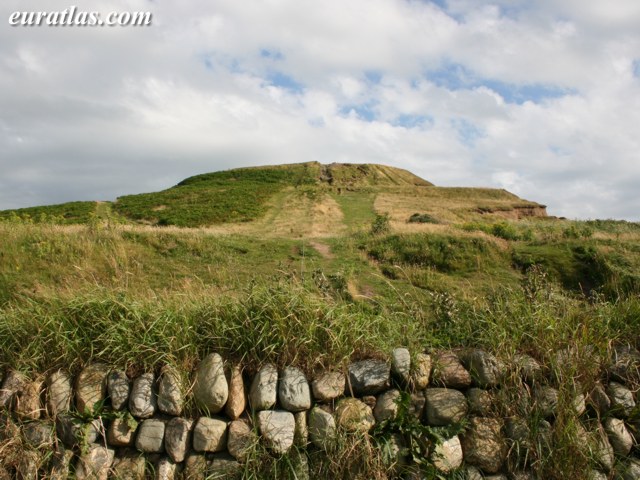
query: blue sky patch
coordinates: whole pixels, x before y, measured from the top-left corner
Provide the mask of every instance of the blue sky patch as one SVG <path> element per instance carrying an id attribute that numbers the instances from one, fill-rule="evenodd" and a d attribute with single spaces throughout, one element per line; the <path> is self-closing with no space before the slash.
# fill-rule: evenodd
<path id="1" fill-rule="evenodd" d="M 346 116 L 350 115 L 352 111 L 354 112 L 359 119 L 369 122 L 376 120 L 377 114 L 375 107 L 378 102 L 372 101 L 367 103 L 359 104 L 351 104 L 342 106 L 339 111 L 341 115 Z"/>
<path id="2" fill-rule="evenodd" d="M 261 57 L 273 60 L 278 60 L 276 61 L 283 60 L 284 56 L 280 51 L 276 50 L 266 49 L 261 49 L 260 54 Z"/>
<path id="3" fill-rule="evenodd" d="M 640 78 L 640 59 L 636 59 L 633 63 L 633 72 L 634 76 Z"/>
<path id="4" fill-rule="evenodd" d="M 472 122 L 462 118 L 455 118 L 450 121 L 451 125 L 456 131 L 461 142 L 468 147 L 474 147 L 477 140 L 485 136 L 485 131 Z"/>
<path id="5" fill-rule="evenodd" d="M 404 127 L 408 129 L 427 126 L 428 127 L 432 127 L 434 123 L 434 119 L 431 115 L 411 114 L 401 114 L 389 123 L 394 126 Z"/>
<path id="6" fill-rule="evenodd" d="M 519 84 L 509 83 L 498 80 L 480 77 L 462 64 L 454 63 L 449 63 L 439 69 L 427 72 L 424 77 L 438 86 L 450 90 L 470 90 L 483 86 L 497 93 L 508 103 L 522 104 L 528 101 L 539 103 L 545 100 L 557 98 L 576 93 L 574 90 L 552 85 L 534 84 Z"/>
<path id="7" fill-rule="evenodd" d="M 278 71 L 272 71 L 267 74 L 266 77 L 267 82 L 272 85 L 289 91 L 293 93 L 302 93 L 304 89 L 304 85 L 297 81 L 292 77 L 282 72 Z"/>

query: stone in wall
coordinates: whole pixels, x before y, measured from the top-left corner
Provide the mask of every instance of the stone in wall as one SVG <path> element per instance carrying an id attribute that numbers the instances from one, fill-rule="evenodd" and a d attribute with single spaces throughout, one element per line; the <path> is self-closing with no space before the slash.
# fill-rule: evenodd
<path id="1" fill-rule="evenodd" d="M 220 412 L 227 402 L 229 390 L 224 371 L 224 363 L 222 357 L 216 353 L 212 353 L 203 359 L 196 370 L 193 392 L 194 398 L 199 407 L 206 412 L 213 414 Z"/>
<path id="2" fill-rule="evenodd" d="M 107 440 L 109 445 L 121 447 L 124 446 L 132 446 L 134 443 L 136 429 L 137 431 L 138 423 L 128 412 L 125 415 L 116 417 L 111 421 L 107 430 Z"/>
<path id="3" fill-rule="evenodd" d="M 229 390 L 228 399 L 225 408 L 225 413 L 230 419 L 235 420 L 239 418 L 246 409 L 246 398 L 245 387 L 242 373 L 242 369 L 240 365 L 236 365 L 231 368 L 229 378 Z"/>
<path id="4" fill-rule="evenodd" d="M 175 462 L 168 458 L 163 457 L 156 463 L 155 468 L 155 480 L 174 480 L 177 475 L 177 466 Z"/>
<path id="5" fill-rule="evenodd" d="M 147 453 L 160 453 L 164 451 L 165 422 L 160 419 L 153 418 L 142 421 L 137 432 L 135 444 L 136 448 L 142 452 Z"/>
<path id="6" fill-rule="evenodd" d="M 115 457 L 115 451 L 98 444 L 91 444 L 85 453 L 81 454 L 76 464 L 75 475 L 78 480 L 107 480 L 109 472 Z"/>
<path id="7" fill-rule="evenodd" d="M 494 403 L 494 397 L 491 392 L 478 388 L 471 388 L 466 392 L 466 396 L 469 408 L 469 413 L 473 415 L 482 416 L 490 416 L 492 412 Z"/>
<path id="8" fill-rule="evenodd" d="M 616 414 L 626 419 L 634 409 L 636 405 L 631 391 L 622 384 L 615 382 L 610 382 L 606 390 L 606 392 L 610 400 L 611 410 Z"/>
<path id="9" fill-rule="evenodd" d="M 623 420 L 612 417 L 608 417 L 603 422 L 604 429 L 607 434 L 610 443 L 615 453 L 621 456 L 627 456 L 630 452 L 634 444 L 634 441 Z"/>
<path id="10" fill-rule="evenodd" d="M 241 463 L 244 463 L 256 442 L 257 438 L 254 432 L 247 422 L 240 420 L 234 420 L 229 424 L 227 449 L 232 456 Z"/>
<path id="11" fill-rule="evenodd" d="M 451 352 L 442 352 L 436 355 L 433 363 L 432 380 L 435 385 L 442 386 L 448 388 L 463 389 L 471 386 L 471 375 L 464 367 L 455 353 Z"/>
<path id="12" fill-rule="evenodd" d="M 174 463 L 181 463 L 184 459 L 191 443 L 193 421 L 185 418 L 176 417 L 167 422 L 165 430 L 165 450 Z"/>
<path id="13" fill-rule="evenodd" d="M 463 453 L 461 443 L 458 436 L 455 436 L 435 445 L 430 457 L 431 461 L 438 470 L 444 473 L 448 473 L 460 467 L 463 461 Z"/>
<path id="14" fill-rule="evenodd" d="M 174 368 L 166 364 L 163 368 L 158 384 L 157 406 L 159 411 L 165 414 L 175 416 L 181 415 L 184 407 L 184 389 L 182 380 L 179 372 Z"/>
<path id="15" fill-rule="evenodd" d="M 504 377 L 506 369 L 504 364 L 497 359 L 494 355 L 479 349 L 474 349 L 465 352 L 461 355 L 461 359 L 464 366 L 470 373 L 473 383 L 480 388 L 490 388 L 498 386 Z"/>
<path id="16" fill-rule="evenodd" d="M 336 424 L 347 432 L 355 432 L 366 433 L 374 426 L 375 422 L 372 409 L 361 400 L 354 398 L 343 398 L 337 404 L 335 414 Z"/>
<path id="17" fill-rule="evenodd" d="M 346 380 L 344 374 L 340 372 L 330 371 L 322 374 L 312 381 L 312 389 L 315 400 L 319 402 L 329 402 L 343 395 L 345 391 Z"/>
<path id="18" fill-rule="evenodd" d="M 77 378 L 75 391 L 76 401 L 76 407 L 79 412 L 93 412 L 98 405 L 105 400 L 107 387 L 106 383 L 106 379 L 110 369 L 107 365 L 100 363 L 93 363 L 88 365 L 82 370 Z"/>
<path id="19" fill-rule="evenodd" d="M 294 414 L 295 422 L 295 426 L 294 443 L 295 445 L 303 448 L 307 446 L 309 439 L 309 435 L 307 421 L 307 411 L 302 411 Z"/>
<path id="20" fill-rule="evenodd" d="M 423 353 L 418 353 L 416 356 L 411 375 L 414 388 L 421 390 L 426 389 L 429 384 L 430 376 L 432 368 L 432 360 L 430 355 Z"/>
<path id="21" fill-rule="evenodd" d="M 227 440 L 227 430 L 228 424 L 226 420 L 220 418 L 200 417 L 196 423 L 193 432 L 193 448 L 198 452 L 220 452 L 226 450 Z"/>
<path id="22" fill-rule="evenodd" d="M 27 383 L 27 378 L 20 372 L 13 370 L 9 370 L 4 379 L 0 393 L 0 409 L 9 409 L 13 407 L 13 402 L 14 398 L 18 392 L 22 391 Z"/>
<path id="23" fill-rule="evenodd" d="M 390 366 L 386 361 L 371 359 L 351 363 L 348 367 L 349 377 L 349 382 L 348 387 L 352 392 L 354 396 L 374 395 L 383 391 L 389 388 L 390 376 Z"/>
<path id="24" fill-rule="evenodd" d="M 256 411 L 269 409 L 276 405 L 277 397 L 278 374 L 277 369 L 273 364 L 265 364 L 257 373 L 254 378 L 250 388 L 249 401 L 252 409 Z"/>
<path id="25" fill-rule="evenodd" d="M 71 379 L 67 373 L 61 370 L 59 370 L 49 375 L 46 382 L 47 386 L 47 407 L 49 415 L 54 416 L 68 412 L 73 394 L 72 389 Z"/>
<path id="26" fill-rule="evenodd" d="M 220 453 L 213 455 L 207 466 L 207 479 L 216 479 L 237 478 L 242 472 L 242 466 L 231 456 L 225 453 Z"/>
<path id="27" fill-rule="evenodd" d="M 112 408 L 118 411 L 123 409 L 128 405 L 131 386 L 130 382 L 125 372 L 118 370 L 114 370 L 109 373 L 107 377 L 107 389 L 111 402 Z"/>
<path id="28" fill-rule="evenodd" d="M 122 450 L 124 451 L 117 452 L 111 469 L 110 476 L 119 480 L 144 480 L 145 476 L 146 458 L 139 452 L 128 450 Z"/>
<path id="29" fill-rule="evenodd" d="M 336 425 L 334 417 L 331 414 L 316 406 L 310 410 L 308 419 L 309 439 L 316 447 L 324 448 L 333 442 L 336 437 Z"/>
<path id="30" fill-rule="evenodd" d="M 129 411 L 134 417 L 144 419 L 152 417 L 156 411 L 157 405 L 157 396 L 153 389 L 155 377 L 153 373 L 145 373 L 134 380 L 131 391 L 129 401 Z"/>
<path id="31" fill-rule="evenodd" d="M 55 439 L 55 426 L 52 422 L 44 420 L 46 421 L 36 421 L 25 424 L 22 429 L 24 438 L 28 444 L 35 448 L 41 448 L 50 449 L 53 447 Z"/>
<path id="32" fill-rule="evenodd" d="M 311 398 L 309 385 L 303 372 L 299 369 L 295 367 L 285 367 L 279 379 L 278 388 L 278 397 L 280 401 L 280 405 L 286 410 L 292 412 L 297 412 L 307 410 L 311 407 Z"/>
<path id="33" fill-rule="evenodd" d="M 373 412 L 376 422 L 381 422 L 387 420 L 392 420 L 396 418 L 398 413 L 400 399 L 401 395 L 400 391 L 396 389 L 393 389 L 380 394 L 377 398 L 376 404 Z"/>
<path id="34" fill-rule="evenodd" d="M 291 412 L 285 411 L 266 410 L 258 412 L 258 426 L 261 434 L 265 440 L 268 447 L 277 454 L 285 454 L 293 445 L 295 433 L 295 420 L 294 416 Z"/>
<path id="35" fill-rule="evenodd" d="M 542 368 L 539 362 L 531 356 L 523 354 L 515 354 L 512 360 L 513 367 L 517 374 L 526 382 L 530 384 L 538 380 L 542 377 Z"/>
<path id="36" fill-rule="evenodd" d="M 397 348 L 392 351 L 391 358 L 391 374 L 404 386 L 408 385 L 410 380 L 411 366 L 411 358 L 409 350 L 405 348 Z"/>
<path id="37" fill-rule="evenodd" d="M 536 388 L 534 392 L 535 403 L 538 411 L 544 418 L 554 417 L 557 411 L 559 394 L 558 390 L 549 386 L 541 386 Z"/>
<path id="38" fill-rule="evenodd" d="M 463 393 L 455 389 L 439 388 L 430 388 L 425 390 L 426 405 L 425 408 L 425 420 L 428 425 L 439 426 L 447 425 L 461 421 L 467 413 L 468 409 L 466 398 Z"/>
<path id="39" fill-rule="evenodd" d="M 500 471 L 506 457 L 506 447 L 501 433 L 502 425 L 500 421 L 496 419 L 483 417 L 471 417 L 468 429 L 463 436 L 462 443 L 465 461 L 472 465 L 476 466 L 486 473 L 496 473 Z"/>
<path id="40" fill-rule="evenodd" d="M 43 410 L 41 402 L 41 398 L 43 390 L 43 381 L 39 378 L 35 380 L 26 382 L 22 389 L 15 394 L 14 403 L 14 412 L 25 420 L 37 420 L 41 417 Z"/>

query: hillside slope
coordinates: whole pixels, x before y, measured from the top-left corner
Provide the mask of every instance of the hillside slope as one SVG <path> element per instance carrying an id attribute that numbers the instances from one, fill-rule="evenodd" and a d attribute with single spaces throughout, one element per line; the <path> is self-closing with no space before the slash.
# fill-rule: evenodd
<path id="1" fill-rule="evenodd" d="M 329 236 L 359 230 L 378 214 L 389 214 L 395 228 L 412 231 L 424 230 L 422 223 L 450 224 L 477 220 L 481 217 L 517 219 L 530 216 L 546 216 L 545 206 L 522 199 L 504 190 L 494 189 L 436 187 L 431 183 L 403 169 L 373 164 L 321 164 L 317 162 L 235 169 L 192 176 L 166 190 L 120 197 L 113 203 L 81 202 L 0 212 L 0 219 L 14 215 L 36 219 L 43 216 L 59 223 L 86 223 L 93 217 L 114 216 L 122 222 L 164 226 L 193 227 L 213 227 L 220 232 L 297 237 Z M 408 222 L 415 213 L 421 219 L 429 218 L 428 222 Z"/>

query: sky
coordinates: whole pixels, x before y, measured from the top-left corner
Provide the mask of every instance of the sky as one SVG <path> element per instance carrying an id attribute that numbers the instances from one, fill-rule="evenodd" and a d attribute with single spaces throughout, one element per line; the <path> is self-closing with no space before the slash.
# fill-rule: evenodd
<path id="1" fill-rule="evenodd" d="M 386 164 L 409 170 L 439 186 L 479 186 L 501 188 L 548 206 L 548 214 L 580 219 L 609 218 L 640 221 L 640 2 L 636 0 L 179 0 L 115 0 L 77 2 L 78 9 L 98 12 L 151 11 L 152 25 L 145 27 L 13 27 L 8 20 L 13 11 L 61 11 L 75 4 L 58 1 L 2 0 L 0 7 L 0 210 L 76 200 L 113 200 L 120 195 L 161 190 L 195 174 L 238 167 L 312 161 Z"/>

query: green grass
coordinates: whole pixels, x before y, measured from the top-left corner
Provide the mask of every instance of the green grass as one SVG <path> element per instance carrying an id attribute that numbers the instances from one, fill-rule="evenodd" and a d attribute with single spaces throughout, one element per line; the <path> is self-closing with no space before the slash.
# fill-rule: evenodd
<path id="1" fill-rule="evenodd" d="M 351 233 L 368 228 L 375 217 L 376 213 L 374 209 L 375 193 L 366 190 L 355 192 L 346 191 L 340 194 L 332 193 L 331 196 L 339 205 L 344 215 L 344 222 L 349 228 Z"/>
<path id="2" fill-rule="evenodd" d="M 0 220 L 25 220 L 37 223 L 79 224 L 84 224 L 89 223 L 96 211 L 96 202 L 84 201 L 86 202 L 71 202 L 55 205 L 32 207 L 0 211 Z"/>
<path id="3" fill-rule="evenodd" d="M 114 206 L 116 212 L 128 219 L 162 225 L 172 225 L 184 227 L 195 227 L 223 223 L 249 222 L 263 216 L 267 210 L 266 202 L 275 194 L 285 187 L 307 185 L 315 183 L 314 169 L 312 165 L 302 164 L 298 165 L 267 168 L 239 169 L 200 175 L 188 178 L 172 188 L 159 192 L 119 197 Z"/>

